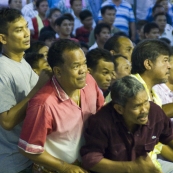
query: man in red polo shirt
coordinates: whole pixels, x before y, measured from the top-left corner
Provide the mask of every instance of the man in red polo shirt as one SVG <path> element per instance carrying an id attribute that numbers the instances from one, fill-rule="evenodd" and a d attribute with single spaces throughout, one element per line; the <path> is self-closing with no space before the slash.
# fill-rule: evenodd
<path id="1" fill-rule="evenodd" d="M 60 39 L 52 45 L 48 53 L 48 61 L 54 73 L 53 77 L 37 94 L 29 103 L 26 116 L 19 141 L 19 147 L 22 153 L 36 163 L 35 166 L 36 170 L 42 172 L 47 171 L 69 173 L 73 172 L 78 173 L 84 173 L 88 172 L 77 166 L 73 165 L 80 162 L 79 150 L 83 142 L 83 130 L 87 119 L 99 109 L 104 103 L 104 99 L 94 79 L 87 72 L 86 59 L 82 50 L 78 44 L 73 41 L 66 39 Z"/>

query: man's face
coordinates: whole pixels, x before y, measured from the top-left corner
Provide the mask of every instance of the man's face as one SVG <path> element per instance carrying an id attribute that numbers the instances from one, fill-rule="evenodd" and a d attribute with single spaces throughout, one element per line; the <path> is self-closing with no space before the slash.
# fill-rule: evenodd
<path id="1" fill-rule="evenodd" d="M 167 13 L 169 8 L 168 5 L 168 0 L 164 0 L 159 3 L 159 4 L 163 6 L 165 10 L 166 14 Z"/>
<path id="2" fill-rule="evenodd" d="M 59 11 L 55 11 L 51 16 L 49 19 L 50 23 L 52 23 L 54 25 L 55 20 L 61 16 L 61 12 Z"/>
<path id="3" fill-rule="evenodd" d="M 98 86 L 99 86 L 99 88 L 104 90 L 108 89 L 108 88 L 111 84 L 112 78 L 112 74 L 114 70 L 114 66 L 113 62 L 107 62 L 102 59 L 100 59 L 95 69 L 89 69 L 90 72 L 93 77 L 96 81 Z"/>
<path id="4" fill-rule="evenodd" d="M 8 50 L 8 51 L 16 53 L 20 53 L 24 51 L 30 47 L 30 30 L 28 29 L 28 25 L 25 19 L 22 16 L 19 18 L 14 22 L 8 23 L 8 34 L 6 35 L 4 34 L 5 38 L 4 36 L 5 41 L 4 46 L 7 46 Z"/>
<path id="5" fill-rule="evenodd" d="M 116 62 L 118 65 L 115 71 L 116 75 L 116 79 L 119 79 L 125 76 L 130 75 L 131 71 L 131 63 L 126 59 L 122 57 L 120 57 L 116 59 Z"/>
<path id="6" fill-rule="evenodd" d="M 129 39 L 125 37 L 120 37 L 119 40 L 120 46 L 119 50 L 119 54 L 121 54 L 126 57 L 128 57 L 126 58 L 130 61 L 128 62 L 131 62 L 131 55 L 134 47 L 133 44 L 130 39 Z"/>
<path id="7" fill-rule="evenodd" d="M 9 5 L 10 8 L 20 10 L 22 9 L 22 0 L 12 0 L 10 4 Z"/>
<path id="8" fill-rule="evenodd" d="M 42 1 L 44 2 L 41 2 L 37 10 L 38 10 L 39 14 L 45 15 L 48 9 L 48 2 L 46 1 Z"/>
<path id="9" fill-rule="evenodd" d="M 165 15 L 161 15 L 157 16 L 157 18 L 155 20 L 156 24 L 160 27 L 158 28 L 163 31 L 165 28 L 167 22 L 166 17 Z"/>
<path id="10" fill-rule="evenodd" d="M 43 54 L 45 59 L 47 59 L 48 52 L 49 48 L 48 46 L 43 46 L 39 51 L 38 53 L 41 54 Z"/>
<path id="11" fill-rule="evenodd" d="M 115 16 L 116 14 L 115 10 L 110 10 L 108 9 L 104 12 L 106 13 L 102 15 L 103 21 L 103 22 L 108 24 L 108 25 L 112 26 L 115 20 Z"/>
<path id="12" fill-rule="evenodd" d="M 155 28 L 151 29 L 149 33 L 145 33 L 146 38 L 149 39 L 158 39 L 159 37 L 159 29 L 158 28 Z"/>
<path id="13" fill-rule="evenodd" d="M 55 76 L 56 76 L 60 84 L 65 91 L 71 89 L 69 90 L 73 91 L 77 89 L 80 89 L 84 87 L 86 83 L 86 78 L 87 70 L 86 59 L 82 49 L 78 49 L 70 51 L 69 50 L 65 51 L 62 55 L 64 59 L 64 64 L 59 67 L 59 71 L 58 75 L 55 71 Z"/>
<path id="14" fill-rule="evenodd" d="M 71 8 L 73 9 L 74 13 L 79 14 L 81 12 L 82 8 L 82 0 L 75 0 L 72 5 Z"/>
<path id="15" fill-rule="evenodd" d="M 157 59 L 156 58 L 155 62 L 151 62 L 151 69 L 150 71 L 152 72 L 150 72 L 153 79 L 153 82 L 156 84 L 164 83 L 167 82 L 169 74 L 170 69 L 169 56 L 167 55 L 159 55 Z"/>
<path id="16" fill-rule="evenodd" d="M 143 32 L 144 26 L 143 26 L 139 29 L 141 30 L 137 30 L 138 36 L 140 40 L 143 40 L 144 38 L 144 30 Z"/>
<path id="17" fill-rule="evenodd" d="M 125 106 L 123 107 L 122 108 L 122 115 L 125 122 L 128 128 L 133 128 L 137 125 L 143 125 L 147 123 L 148 121 L 148 117 L 150 106 L 148 99 L 148 96 L 145 90 L 141 91 L 139 91 L 137 95 L 131 98 L 129 98 Z"/>
<path id="18" fill-rule="evenodd" d="M 71 21 L 67 20 L 64 20 L 58 28 L 59 28 L 59 33 L 60 33 L 65 36 L 69 36 L 71 34 L 72 28 Z"/>
<path id="19" fill-rule="evenodd" d="M 106 44 L 106 42 L 110 37 L 110 32 L 108 28 L 102 28 L 102 29 L 99 35 L 97 35 L 97 41 L 98 41 L 104 44 L 105 42 Z"/>
<path id="20" fill-rule="evenodd" d="M 168 78 L 169 83 L 172 84 L 173 84 L 173 56 L 171 56 L 170 59 L 170 68 L 171 66 L 170 72 L 170 76 Z"/>
<path id="21" fill-rule="evenodd" d="M 47 61 L 48 60 L 44 58 L 40 58 L 42 59 L 39 59 L 37 66 L 37 68 L 32 70 L 36 71 L 34 72 L 37 73 L 39 76 L 41 72 L 41 71 L 45 69 L 51 70 L 51 69 Z"/>
<path id="22" fill-rule="evenodd" d="M 86 18 L 82 21 L 82 22 L 85 27 L 88 28 L 92 28 L 93 21 L 93 17 L 91 16 Z"/>

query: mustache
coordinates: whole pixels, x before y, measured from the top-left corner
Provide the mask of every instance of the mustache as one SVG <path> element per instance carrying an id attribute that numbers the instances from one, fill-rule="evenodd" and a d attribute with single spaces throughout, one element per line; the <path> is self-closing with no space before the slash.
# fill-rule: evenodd
<path id="1" fill-rule="evenodd" d="M 140 114 L 137 119 L 143 118 L 147 117 L 149 112 L 141 114 Z"/>

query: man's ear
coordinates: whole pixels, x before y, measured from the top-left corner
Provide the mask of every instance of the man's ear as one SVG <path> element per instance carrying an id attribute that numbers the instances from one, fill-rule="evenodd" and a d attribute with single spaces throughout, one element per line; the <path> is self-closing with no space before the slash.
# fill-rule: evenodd
<path id="1" fill-rule="evenodd" d="M 87 68 L 89 73 L 92 74 L 92 69 L 91 68 Z"/>
<path id="2" fill-rule="evenodd" d="M 152 60 L 147 59 L 145 60 L 144 61 L 144 66 L 146 70 L 151 70 L 152 68 L 152 64 L 154 64 L 150 61 Z"/>
<path id="3" fill-rule="evenodd" d="M 111 55 L 115 55 L 116 54 L 114 50 L 110 50 Z"/>
<path id="4" fill-rule="evenodd" d="M 56 76 L 57 77 L 61 77 L 61 72 L 60 67 L 56 66 L 53 67 L 53 72 Z"/>
<path id="5" fill-rule="evenodd" d="M 0 43 L 5 44 L 6 44 L 6 36 L 4 34 L 0 34 Z"/>
<path id="6" fill-rule="evenodd" d="M 124 110 L 123 106 L 122 106 L 118 104 L 114 104 L 113 106 L 116 111 L 120 114 L 122 115 L 124 111 Z"/>

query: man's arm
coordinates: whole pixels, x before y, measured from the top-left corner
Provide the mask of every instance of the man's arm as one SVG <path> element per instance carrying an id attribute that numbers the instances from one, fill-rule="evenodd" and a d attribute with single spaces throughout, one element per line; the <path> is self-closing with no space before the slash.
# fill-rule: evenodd
<path id="1" fill-rule="evenodd" d="M 9 110 L 5 112 L 1 113 L 0 114 L 0 125 L 6 130 L 11 130 L 18 124 L 22 121 L 24 120 L 27 106 L 28 101 L 34 96 L 37 92 L 50 78 L 50 72 L 48 71 L 43 71 L 40 76 L 38 81 L 36 85 L 30 92 L 26 97 L 26 98 L 21 101 L 21 102 L 14 106 Z"/>
<path id="2" fill-rule="evenodd" d="M 173 103 L 168 103 L 170 104 L 166 104 L 162 106 L 163 111 L 164 111 L 167 116 L 167 117 L 172 118 L 173 118 Z"/>
<path id="3" fill-rule="evenodd" d="M 161 152 L 161 156 L 162 156 L 169 161 L 173 162 L 173 141 L 172 141 L 167 145 L 163 145 Z"/>
<path id="4" fill-rule="evenodd" d="M 32 160 L 33 162 L 43 166 L 46 168 L 50 169 L 51 170 L 57 171 L 61 173 L 87 173 L 87 171 L 83 169 L 78 166 L 70 164 L 67 163 L 59 159 L 54 157 L 47 152 L 45 150 L 43 153 L 39 154 L 31 154 L 27 153 L 20 149 L 20 152 L 25 156 Z"/>
<path id="5" fill-rule="evenodd" d="M 142 156 L 137 159 L 138 160 L 132 161 L 112 161 L 104 158 L 98 163 L 91 168 L 91 170 L 100 173 L 117 173 L 115 172 L 122 173 L 141 173 L 141 171 L 142 169 L 142 172 L 147 173 L 151 172 L 154 173 L 161 173 L 160 170 L 157 169 L 152 162 L 149 156 L 143 157 Z"/>

